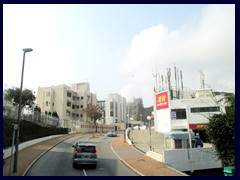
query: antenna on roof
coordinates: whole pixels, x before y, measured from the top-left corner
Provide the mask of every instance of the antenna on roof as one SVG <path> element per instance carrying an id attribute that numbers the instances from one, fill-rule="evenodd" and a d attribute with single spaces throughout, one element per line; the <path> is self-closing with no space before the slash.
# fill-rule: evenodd
<path id="1" fill-rule="evenodd" d="M 205 85 L 204 80 L 205 80 L 205 76 L 202 71 L 202 68 L 200 71 L 200 83 L 201 87 L 200 85 L 201 89 L 205 89 Z"/>
<path id="2" fill-rule="evenodd" d="M 157 73 L 153 73 L 153 77 L 155 78 L 156 84 L 155 83 L 156 88 L 156 92 L 158 92 L 158 88 L 157 79 Z"/>
<path id="3" fill-rule="evenodd" d="M 183 98 L 183 78 L 182 71 L 180 69 L 180 73 L 181 87 L 181 98 Z"/>
<path id="4" fill-rule="evenodd" d="M 164 91 L 164 79 L 163 75 L 161 75 L 162 85 L 162 91 Z"/>
<path id="5" fill-rule="evenodd" d="M 161 82 L 160 73 L 158 73 L 158 79 L 159 83 L 158 81 L 159 85 L 159 91 L 161 91 Z"/>
<path id="6" fill-rule="evenodd" d="M 167 74 L 168 86 L 168 90 L 171 91 L 171 80 L 170 82 L 171 74 L 171 69 L 169 68 L 167 68 Z"/>

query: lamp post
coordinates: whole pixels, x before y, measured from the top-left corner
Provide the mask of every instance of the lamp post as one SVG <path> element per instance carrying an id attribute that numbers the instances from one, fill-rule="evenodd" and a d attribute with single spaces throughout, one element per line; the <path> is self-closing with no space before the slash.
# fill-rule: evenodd
<path id="1" fill-rule="evenodd" d="M 26 53 L 29 52 L 33 51 L 33 49 L 29 48 L 24 48 L 23 51 L 24 52 L 23 55 L 22 71 L 21 78 L 20 93 L 20 97 L 18 111 L 18 117 L 17 122 L 16 137 L 15 146 L 14 163 L 13 172 L 17 172 L 17 168 L 18 156 L 19 138 L 20 120 L 21 111 L 22 95 L 23 78 L 24 72 L 25 56 Z"/>
<path id="2" fill-rule="evenodd" d="M 131 117 L 130 119 L 131 123 L 132 135 L 132 141 L 131 139 L 132 143 L 133 144 L 134 144 L 133 141 L 133 129 L 134 131 L 132 120 L 133 122 L 133 118 Z"/>
<path id="3" fill-rule="evenodd" d="M 131 131 L 128 131 L 129 124 L 128 126 L 129 120 L 129 114 L 125 115 L 127 116 L 125 127 L 125 143 L 128 138 L 129 140 L 129 132 Z"/>
<path id="4" fill-rule="evenodd" d="M 150 146 L 150 150 L 152 150 L 152 146 L 151 143 L 152 145 L 151 140 L 151 116 L 147 116 L 147 120 L 149 121 L 149 138 Z"/>

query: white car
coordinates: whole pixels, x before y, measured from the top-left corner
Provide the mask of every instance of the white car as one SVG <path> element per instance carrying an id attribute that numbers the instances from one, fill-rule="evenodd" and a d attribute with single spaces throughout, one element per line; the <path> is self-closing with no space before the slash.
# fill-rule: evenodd
<path id="1" fill-rule="evenodd" d="M 109 137 L 117 137 L 117 132 L 113 130 L 112 130 L 108 132 L 107 135 Z"/>

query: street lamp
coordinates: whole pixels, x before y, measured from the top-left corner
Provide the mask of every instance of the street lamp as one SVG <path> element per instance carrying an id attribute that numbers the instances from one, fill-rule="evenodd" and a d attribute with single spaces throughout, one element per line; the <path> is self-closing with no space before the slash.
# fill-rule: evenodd
<path id="1" fill-rule="evenodd" d="M 133 118 L 131 117 L 130 119 L 131 123 L 132 135 L 132 141 L 131 139 L 132 143 L 133 144 L 134 144 L 133 141 L 133 129 L 134 131 L 132 120 L 133 122 Z"/>
<path id="2" fill-rule="evenodd" d="M 25 56 L 26 53 L 29 52 L 33 51 L 33 49 L 29 48 L 24 48 L 23 51 L 24 52 L 23 55 L 22 72 L 21 78 L 20 93 L 20 97 L 18 111 L 17 127 L 16 131 L 17 133 L 15 134 L 17 134 L 15 143 L 15 147 L 14 162 L 13 172 L 17 172 L 17 167 L 18 155 L 19 139 L 20 119 L 21 111 L 22 95 L 23 78 L 24 72 Z"/>
<path id="3" fill-rule="evenodd" d="M 147 116 L 147 120 L 149 121 L 149 136 L 150 146 L 150 150 L 152 150 L 152 148 L 151 143 L 152 145 L 151 140 L 151 116 Z"/>

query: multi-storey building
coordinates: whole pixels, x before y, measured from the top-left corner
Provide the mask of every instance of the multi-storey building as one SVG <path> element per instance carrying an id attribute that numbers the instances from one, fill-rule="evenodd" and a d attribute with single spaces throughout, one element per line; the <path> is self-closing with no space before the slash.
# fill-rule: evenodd
<path id="1" fill-rule="evenodd" d="M 109 94 L 107 98 L 106 97 L 105 106 L 105 120 L 106 124 L 110 125 L 111 124 L 118 123 L 122 123 L 126 122 L 127 118 L 126 113 L 126 98 L 125 98 L 118 94 Z"/>
<path id="2" fill-rule="evenodd" d="M 130 103 L 128 103 L 128 112 L 127 112 L 129 117 L 132 118 L 133 121 L 142 121 L 143 119 L 143 108 L 144 110 L 142 98 L 134 98 L 134 101 Z"/>
<path id="3" fill-rule="evenodd" d="M 37 103 L 36 103 L 41 109 L 41 111 L 46 113 L 51 114 L 55 111 L 57 113 L 62 122 L 60 122 L 62 127 L 68 127 L 71 120 L 77 120 L 80 122 L 86 122 L 90 120 L 83 111 L 83 109 L 87 107 L 87 104 L 91 104 L 95 105 L 97 104 L 97 100 L 96 95 L 90 92 L 90 87 L 89 83 L 75 83 L 77 84 L 72 84 L 71 87 L 66 85 L 62 85 L 46 87 L 40 87 L 38 88 L 37 97 Z"/>

